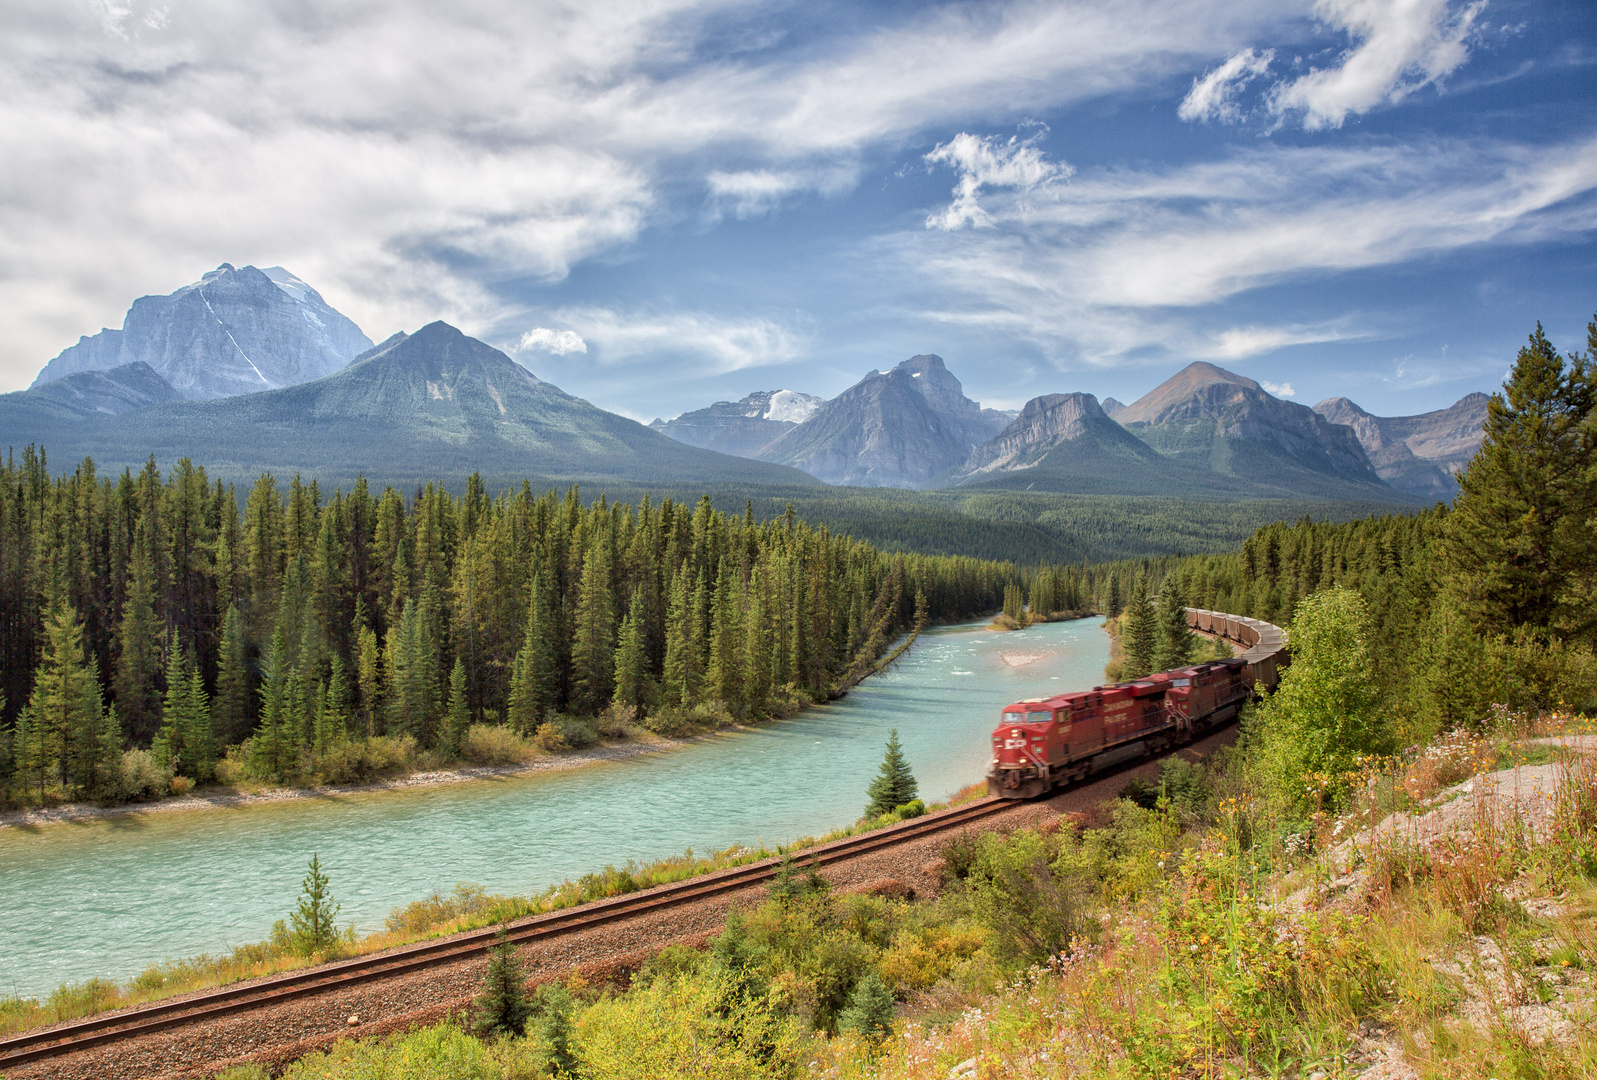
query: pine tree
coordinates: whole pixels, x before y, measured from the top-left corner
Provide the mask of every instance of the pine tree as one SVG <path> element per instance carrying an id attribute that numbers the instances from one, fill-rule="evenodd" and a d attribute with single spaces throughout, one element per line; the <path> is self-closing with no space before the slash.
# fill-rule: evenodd
<path id="1" fill-rule="evenodd" d="M 1111 619 L 1116 618 L 1123 612 L 1123 601 L 1119 575 L 1111 572 L 1108 583 L 1108 592 L 1105 609 L 1105 616 Z"/>
<path id="2" fill-rule="evenodd" d="M 288 729 L 291 722 L 290 679 L 283 633 L 280 627 L 275 632 L 262 664 L 262 681 L 259 691 L 261 701 L 260 724 L 251 741 L 248 765 L 252 773 L 261 778 L 280 779 L 287 775 L 292 761 L 292 741 Z"/>
<path id="3" fill-rule="evenodd" d="M 742 623 L 735 580 L 723 558 L 711 609 L 710 650 L 707 675 L 708 691 L 736 715 L 742 716 L 744 709 L 744 693 L 740 643 Z"/>
<path id="4" fill-rule="evenodd" d="M 1597 508 L 1597 486 L 1590 480 L 1597 461 L 1597 433 L 1591 420 L 1597 405 L 1597 356 L 1561 358 L 1539 326 L 1520 351 L 1502 392 L 1490 398 L 1482 447 L 1459 476 L 1460 491 L 1442 533 L 1442 550 L 1454 602 L 1480 632 L 1502 632 L 1520 626 L 1590 639 L 1597 631 L 1597 601 L 1590 586 L 1597 545 L 1593 516 Z M 1589 326 L 1589 347 L 1597 355 L 1597 324 Z"/>
<path id="5" fill-rule="evenodd" d="M 18 751 L 19 769 L 38 784 L 42 800 L 46 781 L 53 776 L 78 796 L 96 796 L 114 786 L 120 737 L 102 699 L 98 676 L 92 661 L 85 659 L 81 626 L 73 609 L 58 594 L 45 612 L 44 647 L 26 710 L 27 721 L 19 726 Z"/>
<path id="6" fill-rule="evenodd" d="M 892 992 L 874 969 L 869 969 L 857 983 L 850 995 L 848 1004 L 839 1016 L 838 1026 L 840 1031 L 857 1034 L 877 1043 L 891 1033 L 891 1024 L 896 1005 Z"/>
<path id="7" fill-rule="evenodd" d="M 141 528 L 130 565 L 128 588 L 118 632 L 118 655 L 114 683 L 118 711 L 136 743 L 152 739 L 159 721 L 160 712 L 159 663 L 157 647 L 161 634 L 154 610 L 156 589 L 147 529 Z"/>
<path id="8" fill-rule="evenodd" d="M 218 739 L 225 743 L 236 742 L 248 735 L 252 725 L 249 662 L 242 617 L 237 605 L 229 604 L 224 617 L 218 661 L 216 688 L 212 714 L 214 731 Z"/>
<path id="9" fill-rule="evenodd" d="M 1194 646 L 1194 640 L 1188 624 L 1185 604 L 1178 577 L 1173 574 L 1167 576 L 1161 588 L 1157 616 L 1158 623 L 1152 664 L 1153 670 L 1164 671 L 1186 666 L 1190 662 Z"/>
<path id="10" fill-rule="evenodd" d="M 680 569 L 673 577 L 668 605 L 662 682 L 665 700 L 674 705 L 687 705 L 699 697 L 699 648 L 695 632 L 693 604 L 685 570 Z"/>
<path id="11" fill-rule="evenodd" d="M 509 939 L 507 931 L 502 927 L 496 933 L 496 944 L 488 949 L 489 958 L 483 993 L 478 996 L 474 1004 L 473 1030 L 480 1036 L 510 1035 L 521 1036 L 533 1011 L 526 994 L 524 968 L 514 945 Z"/>
<path id="12" fill-rule="evenodd" d="M 318 854 L 314 854 L 302 884 L 302 893 L 295 911 L 290 915 L 292 941 L 297 952 L 304 956 L 320 953 L 327 954 L 338 944 L 338 933 L 334 921 L 341 908 L 328 890 L 330 879 L 321 869 Z"/>
<path id="13" fill-rule="evenodd" d="M 887 814 L 917 798 L 918 785 L 903 754 L 897 730 L 893 729 L 890 733 L 884 756 L 877 775 L 867 787 L 869 802 L 865 811 L 865 816 L 872 818 Z"/>
<path id="14" fill-rule="evenodd" d="M 457 656 L 451 672 L 444 736 L 446 750 L 452 756 L 458 757 L 462 753 L 471 719 L 467 695 L 467 677 L 464 662 Z"/>
<path id="15" fill-rule="evenodd" d="M 634 590 L 628 612 L 622 624 L 619 645 L 617 649 L 614 682 L 615 687 L 614 698 L 620 704 L 642 709 L 647 706 L 652 695 L 643 628 L 641 590 Z"/>
<path id="16" fill-rule="evenodd" d="M 350 721 L 350 692 L 343 659 L 335 653 L 330 662 L 329 675 L 317 714 L 317 722 L 313 745 L 317 754 L 324 754 L 333 746 L 348 738 Z"/>
<path id="17" fill-rule="evenodd" d="M 362 621 L 357 636 L 357 663 L 356 680 L 359 697 L 359 710 L 361 733 L 367 735 L 381 734 L 384 728 L 383 721 L 382 680 L 383 663 L 376 632 Z"/>
<path id="18" fill-rule="evenodd" d="M 1148 597 L 1147 576 L 1139 574 L 1135 580 L 1122 625 L 1121 639 L 1123 662 L 1121 676 L 1125 681 L 1141 678 L 1151 673 L 1157 635 L 1156 615 Z"/>
<path id="19" fill-rule="evenodd" d="M 542 573 L 535 573 L 531 584 L 527 619 L 521 647 L 513 661 L 507 709 L 509 726 L 522 735 L 532 735 L 557 704 L 558 674 L 552 643 L 554 631 L 551 625 L 551 599 Z"/>
<path id="20" fill-rule="evenodd" d="M 610 536 L 602 529 L 591 541 L 583 565 L 572 645 L 572 709 L 579 714 L 595 714 L 610 698 L 613 691 L 615 634 L 615 608 L 611 579 Z"/>

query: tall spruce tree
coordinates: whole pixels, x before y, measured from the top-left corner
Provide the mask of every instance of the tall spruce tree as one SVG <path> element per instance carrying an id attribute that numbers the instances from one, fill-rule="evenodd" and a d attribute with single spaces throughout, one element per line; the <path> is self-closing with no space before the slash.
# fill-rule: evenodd
<path id="1" fill-rule="evenodd" d="M 116 730 L 115 715 L 105 708 L 94 663 L 85 656 L 81 625 L 74 611 L 58 593 L 45 612 L 44 646 L 17 740 L 19 764 L 31 782 L 36 782 L 42 800 L 47 782 L 57 778 L 65 789 L 76 796 L 98 796 L 114 787 L 118 779 L 116 758 L 120 751 L 120 732 Z"/>
<path id="2" fill-rule="evenodd" d="M 877 775 L 868 786 L 867 793 L 869 801 L 865 811 L 866 817 L 878 817 L 914 800 L 918 792 L 918 784 L 903 753 L 897 730 L 890 731 L 883 759 Z"/>
<path id="3" fill-rule="evenodd" d="M 251 693 L 249 661 L 242 616 L 236 604 L 229 604 L 224 615 L 218 659 L 215 699 L 212 704 L 213 727 L 217 738 L 226 743 L 238 742 L 248 735 L 252 726 Z"/>
<path id="4" fill-rule="evenodd" d="M 1152 663 L 1153 670 L 1163 671 L 1185 666 L 1190 662 L 1194 647 L 1194 640 L 1188 624 L 1185 602 L 1178 576 L 1170 573 L 1165 579 L 1160 591 L 1157 618 L 1158 624 Z"/>
<path id="5" fill-rule="evenodd" d="M 644 635 L 642 594 L 641 589 L 634 590 L 628 612 L 622 624 L 619 644 L 616 652 L 614 686 L 614 701 L 643 710 L 648 705 L 651 697 L 651 682 Z"/>
<path id="6" fill-rule="evenodd" d="M 158 644 L 161 638 L 161 629 L 155 613 L 156 583 L 147 528 L 142 528 L 134 546 L 122 616 L 118 631 L 118 652 L 114 685 L 117 708 L 130 736 L 138 743 L 153 738 L 160 716 L 160 701 Z"/>
<path id="7" fill-rule="evenodd" d="M 553 646 L 555 631 L 553 626 L 552 597 L 542 574 L 535 573 L 531 582 L 527 617 L 521 646 L 513 661 L 507 708 L 509 726 L 520 734 L 531 735 L 542 724 L 547 713 L 556 707 L 559 676 Z"/>
<path id="8" fill-rule="evenodd" d="M 591 541 L 583 563 L 572 643 L 572 685 L 571 708 L 581 714 L 594 714 L 611 696 L 615 666 L 615 602 L 611 577 L 610 537 L 607 530 L 599 530 Z"/>
<path id="9" fill-rule="evenodd" d="M 667 624 L 665 630 L 665 648 L 662 680 L 664 697 L 671 705 L 686 705 L 699 697 L 700 677 L 700 658 L 688 571 L 681 567 L 673 576 L 667 611 Z"/>
<path id="10" fill-rule="evenodd" d="M 1121 641 L 1123 662 L 1122 678 L 1127 680 L 1140 678 L 1151 673 L 1157 636 L 1156 615 L 1148 596 L 1148 585 L 1146 575 L 1140 573 L 1135 579 L 1122 624 Z"/>
<path id="11" fill-rule="evenodd" d="M 466 669 L 463 660 L 457 656 L 451 672 L 444 734 L 445 748 L 450 755 L 459 756 L 464 748 L 466 735 L 471 719 L 468 698 Z"/>
<path id="12" fill-rule="evenodd" d="M 1592 589 L 1597 552 L 1597 483 L 1592 482 L 1597 460 L 1597 369 L 1597 323 L 1588 328 L 1591 355 L 1562 358 L 1539 326 L 1519 353 L 1502 392 L 1490 398 L 1481 448 L 1459 476 L 1460 491 L 1442 534 L 1444 565 L 1454 603 L 1479 632 L 1502 632 L 1516 626 L 1589 640 L 1597 633 L 1597 599 Z"/>

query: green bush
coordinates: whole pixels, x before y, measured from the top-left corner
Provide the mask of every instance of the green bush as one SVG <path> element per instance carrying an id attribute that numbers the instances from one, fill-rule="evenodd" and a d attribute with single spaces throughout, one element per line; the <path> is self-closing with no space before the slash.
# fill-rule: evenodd
<path id="1" fill-rule="evenodd" d="M 466 760 L 479 765 L 517 764 L 532 756 L 536 748 L 528 741 L 507 727 L 501 725 L 475 724 L 469 727 L 462 741 L 462 755 Z"/>
<path id="2" fill-rule="evenodd" d="M 735 721 L 724 705 L 718 702 L 698 703 L 689 707 L 665 706 L 654 710 L 644 718 L 643 724 L 650 732 L 670 738 L 681 738 L 705 731 L 716 730 L 733 725 Z"/>
<path id="3" fill-rule="evenodd" d="M 134 802 L 148 801 L 162 798 L 170 793 L 173 774 L 170 768 L 159 765 L 147 751 L 136 749 L 125 751 L 121 760 L 119 782 L 115 793 L 121 801 Z"/>
<path id="4" fill-rule="evenodd" d="M 430 896 L 403 906 L 393 908 L 385 920 L 385 927 L 389 932 L 409 937 L 426 933 L 435 927 L 447 924 L 455 920 L 483 914 L 504 898 L 488 895 L 482 886 L 461 881 L 450 894 L 444 897 L 436 892 Z"/>
<path id="5" fill-rule="evenodd" d="M 1047 835 L 1034 830 L 1022 830 L 1008 836 L 986 833 L 978 838 L 976 855 L 963 880 L 962 893 L 974 918 L 990 932 L 995 952 L 1002 959 L 1025 963 L 1043 962 L 1067 949 L 1074 940 L 1095 935 L 1097 928 L 1087 914 L 1090 891 L 1081 875 L 1065 860 L 1059 860 L 1061 842 L 1058 834 Z"/>
<path id="6" fill-rule="evenodd" d="M 900 820 L 907 820 L 924 815 L 928 809 L 922 799 L 917 798 L 897 807 L 894 811 L 894 816 Z"/>

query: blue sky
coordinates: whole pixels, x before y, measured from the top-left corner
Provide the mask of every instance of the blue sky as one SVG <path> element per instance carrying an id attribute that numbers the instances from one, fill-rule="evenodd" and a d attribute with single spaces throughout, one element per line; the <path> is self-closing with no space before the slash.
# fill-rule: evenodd
<path id="1" fill-rule="evenodd" d="M 917 352 L 937 352 L 983 403 L 1015 408 L 1034 395 L 1078 389 L 1130 401 L 1193 358 L 1220 363 L 1308 404 L 1341 393 L 1382 415 L 1425 411 L 1495 385 L 1538 318 L 1562 347 L 1581 346 L 1597 297 L 1597 5 L 1500 0 L 1106 0 L 1096 3 L 905 4 L 620 2 L 602 5 L 469 0 L 455 4 L 17 0 L 0 42 L 0 389 L 20 388 L 58 350 L 120 317 L 134 295 L 171 291 L 220 262 L 287 265 L 376 338 L 441 317 L 507 350 L 540 375 L 601 405 L 644 420 L 779 386 L 827 395 Z"/>

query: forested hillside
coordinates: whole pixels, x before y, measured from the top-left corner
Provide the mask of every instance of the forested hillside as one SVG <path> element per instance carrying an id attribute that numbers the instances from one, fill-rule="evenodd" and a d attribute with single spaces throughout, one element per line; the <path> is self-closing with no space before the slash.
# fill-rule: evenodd
<path id="1" fill-rule="evenodd" d="M 239 758 L 250 775 L 275 780 L 307 773 L 317 757 L 369 736 L 405 737 L 448 758 L 474 723 L 531 735 L 552 718 L 592 716 L 614 703 L 646 710 L 713 708 L 738 719 L 757 718 L 825 698 L 863 676 L 895 636 L 921 622 L 960 619 L 991 611 L 1024 575 L 1015 565 L 966 558 L 892 554 L 800 521 L 791 510 L 767 521 L 668 500 L 627 505 L 522 489 L 493 499 L 474 476 L 459 499 L 430 485 L 408 500 L 392 488 L 374 494 L 363 482 L 328 498 L 313 485 L 262 477 L 243 499 L 186 461 L 164 478 L 153 465 L 113 479 L 97 476 L 91 462 L 55 478 L 31 449 L 0 467 L 0 651 L 5 707 L 0 769 L 10 791 L 113 797 L 122 747 L 152 748 L 155 767 L 203 781 L 225 747 L 249 739 Z"/>
<path id="2" fill-rule="evenodd" d="M 1227 611 L 1288 625 L 1303 599 L 1318 591 L 1342 586 L 1362 597 L 1375 686 L 1387 711 L 1400 722 L 1396 735 L 1415 738 L 1460 724 L 1479 724 L 1493 705 L 1512 709 L 1597 708 L 1597 598 L 1591 586 L 1597 575 L 1597 370 L 1597 327 L 1591 325 L 1588 354 L 1561 357 L 1539 329 L 1520 353 L 1503 391 L 1489 402 L 1484 446 L 1460 475 L 1461 492 L 1451 509 L 1442 505 L 1415 515 L 1375 517 L 1340 524 L 1302 520 L 1259 528 L 1234 554 L 1123 562 L 1105 568 L 1098 601 L 1113 612 L 1142 576 L 1150 593 L 1173 581 L 1189 605 Z"/>

